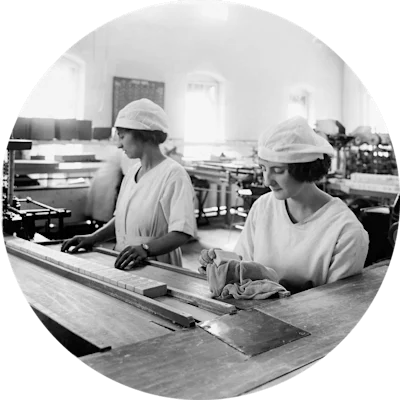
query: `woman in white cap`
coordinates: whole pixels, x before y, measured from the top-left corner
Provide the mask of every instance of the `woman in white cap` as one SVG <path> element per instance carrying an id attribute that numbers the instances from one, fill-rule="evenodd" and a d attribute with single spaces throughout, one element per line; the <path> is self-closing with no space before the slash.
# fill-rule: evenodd
<path id="1" fill-rule="evenodd" d="M 362 272 L 368 251 L 368 234 L 353 213 L 341 199 L 332 197 L 317 187 L 316 182 L 328 173 L 334 151 L 329 142 L 314 132 L 303 117 L 294 117 L 268 130 L 260 137 L 258 147 L 259 164 L 263 172 L 264 184 L 272 190 L 258 199 L 251 208 L 235 249 L 236 253 L 246 261 L 254 261 L 271 268 L 277 272 L 280 284 L 293 293 L 335 281 Z M 199 262 L 206 267 L 216 255 L 212 250 L 203 250 Z"/>
<path id="2" fill-rule="evenodd" d="M 77 252 L 80 248 L 90 249 L 94 244 L 116 238 L 115 250 L 120 252 L 114 266 L 119 269 L 127 269 L 139 261 L 149 257 L 153 259 L 178 266 L 182 266 L 180 246 L 184 244 L 190 237 L 195 235 L 194 192 L 189 176 L 183 167 L 175 161 L 163 155 L 159 146 L 166 140 L 168 128 L 167 117 L 163 109 L 148 99 L 142 99 L 130 103 L 119 112 L 114 125 L 119 137 L 119 146 L 130 159 L 140 159 L 140 162 L 133 165 L 123 180 L 117 202 L 114 217 L 104 226 L 92 234 L 77 236 L 63 243 L 61 251 L 67 251 L 73 246 L 71 253 Z"/>

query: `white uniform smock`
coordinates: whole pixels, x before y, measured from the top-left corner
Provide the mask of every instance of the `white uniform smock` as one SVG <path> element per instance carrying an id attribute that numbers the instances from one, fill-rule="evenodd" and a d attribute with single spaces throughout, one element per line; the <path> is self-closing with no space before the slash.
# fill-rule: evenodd
<path id="1" fill-rule="evenodd" d="M 254 261 L 273 269 L 278 273 L 279 283 L 292 292 L 296 292 L 335 281 L 362 272 L 367 255 L 369 240 L 368 235 L 361 224 L 353 213 L 340 198 L 334 198 L 306 219 L 297 223 L 292 222 L 286 210 L 285 201 L 276 199 L 273 193 L 267 193 L 259 198 L 253 205 L 247 218 L 244 229 L 239 238 L 235 251 L 242 256 L 245 261 Z"/>
<path id="2" fill-rule="evenodd" d="M 167 158 L 159 164 L 142 176 L 140 180 L 136 183 L 136 176 L 141 166 L 140 162 L 136 164 L 129 170 L 122 183 L 116 206 L 115 216 L 116 250 L 121 251 L 129 245 L 139 245 L 161 237 L 172 231 L 182 232 L 195 237 L 196 224 L 194 210 L 194 191 L 189 176 L 184 168 L 172 159 Z M 159 261 L 175 265 L 182 266 L 181 252 L 179 248 L 169 253 L 152 258 Z"/>

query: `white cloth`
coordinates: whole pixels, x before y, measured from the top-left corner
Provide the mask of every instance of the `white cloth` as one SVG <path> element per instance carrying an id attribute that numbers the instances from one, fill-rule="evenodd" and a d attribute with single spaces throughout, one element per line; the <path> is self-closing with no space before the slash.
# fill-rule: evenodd
<path id="1" fill-rule="evenodd" d="M 279 294 L 279 297 L 287 297 L 291 295 L 284 287 L 277 283 L 278 277 L 276 273 L 272 268 L 268 268 L 258 263 L 234 260 L 231 260 L 218 266 L 214 263 L 207 266 L 207 280 L 213 297 L 220 297 L 224 299 L 232 297 L 236 299 L 266 299 L 277 293 Z"/>
<path id="2" fill-rule="evenodd" d="M 134 101 L 125 106 L 122 110 L 119 111 L 114 126 L 118 128 L 123 128 L 140 130 L 161 131 L 167 133 L 168 131 L 168 118 L 164 110 L 159 106 L 147 98 L 142 98 L 142 99 Z"/>
<path id="3" fill-rule="evenodd" d="M 142 176 L 138 183 L 134 180 L 140 168 L 140 162 L 134 165 L 128 172 L 123 181 L 117 203 L 115 214 L 116 250 L 121 252 L 127 245 L 139 245 L 161 237 L 172 231 L 182 232 L 195 237 L 196 224 L 194 210 L 194 191 L 189 176 L 183 167 L 173 160 L 166 158 L 162 162 Z M 155 257 L 159 261 L 179 266 L 182 265 L 180 248 L 170 253 Z"/>
<path id="4" fill-rule="evenodd" d="M 314 161 L 318 159 L 324 159 L 323 155 L 326 154 L 330 156 L 334 156 L 334 149 L 326 139 L 314 132 L 303 117 L 297 116 L 290 119 L 270 128 L 260 136 L 258 144 L 258 156 L 263 159 L 271 162 L 286 163 L 301 163 Z"/>
<path id="5" fill-rule="evenodd" d="M 273 193 L 267 193 L 259 198 L 253 205 L 247 218 L 244 229 L 241 233 L 235 251 L 247 261 L 254 261 L 271 268 L 275 269 L 279 277 L 279 283 L 292 293 L 335 281 L 361 272 L 367 255 L 369 239 L 367 234 L 362 225 L 348 207 L 338 198 L 334 198 L 305 220 L 295 224 L 290 220 L 283 200 L 276 199 Z"/>

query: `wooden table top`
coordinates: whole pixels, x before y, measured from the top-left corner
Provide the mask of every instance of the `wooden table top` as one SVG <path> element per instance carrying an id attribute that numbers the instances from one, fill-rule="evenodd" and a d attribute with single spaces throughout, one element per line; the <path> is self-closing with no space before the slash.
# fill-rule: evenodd
<path id="1" fill-rule="evenodd" d="M 388 262 L 366 268 L 362 274 L 302 292 L 287 298 L 249 301 L 248 306 L 233 302 L 241 310 L 236 314 L 213 315 L 203 311 L 199 318 L 203 322 L 189 328 L 178 327 L 158 317 L 71 280 L 53 273 L 19 257 L 9 253 L 10 261 L 21 287 L 29 302 L 47 315 L 100 348 L 111 347 L 109 351 L 81 357 L 82 361 L 105 376 L 125 385 L 151 394 L 184 399 L 224 398 L 250 393 L 273 385 L 308 368 L 326 355 L 344 339 L 363 316 L 379 289 L 388 267 Z M 281 340 L 278 346 L 263 352 L 246 352 L 227 339 L 225 329 L 237 330 L 238 314 L 244 315 L 247 332 L 259 331 L 257 338 L 261 343 L 264 329 L 268 329 L 268 324 L 259 325 L 260 318 L 253 322 L 249 316 L 253 312 L 265 314 L 268 322 L 272 317 L 282 322 L 283 330 L 286 323 L 309 334 L 291 341 Z M 77 257 L 112 265 L 115 258 L 101 253 L 80 253 Z M 177 272 L 157 269 L 164 274 Z M 177 299 L 167 298 L 159 300 L 170 302 Z M 206 329 L 213 324 L 214 330 Z M 206 282 L 199 280 L 201 286 Z"/>
<path id="2" fill-rule="evenodd" d="M 125 385 L 156 395 L 189 399 L 220 398 L 236 396 L 249 392 L 260 386 L 264 386 L 314 362 L 323 357 L 339 344 L 356 325 L 367 309 L 378 291 L 387 270 L 387 265 L 378 268 L 367 270 L 362 274 L 300 293 L 288 298 L 267 301 L 255 307 L 260 311 L 300 328 L 308 331 L 311 335 L 255 356 L 248 357 L 199 327 L 125 346 L 100 355 L 92 355 L 81 358 L 85 363 L 106 376 Z"/>
<path id="3" fill-rule="evenodd" d="M 84 286 L 69 279 L 57 275 L 9 253 L 9 258 L 18 282 L 25 296 L 31 305 L 70 331 L 75 333 L 89 342 L 101 349 L 109 347 L 114 348 L 171 332 L 170 324 L 157 316 L 149 314 L 96 290 Z"/>

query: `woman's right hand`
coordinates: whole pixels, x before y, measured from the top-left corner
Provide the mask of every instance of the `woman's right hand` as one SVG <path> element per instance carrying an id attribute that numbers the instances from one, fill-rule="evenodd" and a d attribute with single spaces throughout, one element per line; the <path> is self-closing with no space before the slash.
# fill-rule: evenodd
<path id="1" fill-rule="evenodd" d="M 201 274 L 206 274 L 207 272 L 207 268 L 208 266 L 213 264 L 216 257 L 215 250 L 217 249 L 213 248 L 210 248 L 212 249 L 205 249 L 201 250 L 201 253 L 199 259 L 199 263 L 202 265 L 198 268 L 198 272 Z"/>
<path id="2" fill-rule="evenodd" d="M 209 249 L 205 249 L 201 250 L 201 253 L 199 259 L 200 264 L 205 267 L 209 264 L 211 264 L 215 261 L 212 261 L 216 258 L 215 249 L 213 248 Z"/>
<path id="3" fill-rule="evenodd" d="M 93 235 L 77 235 L 63 242 L 61 249 L 62 253 L 63 252 L 75 253 L 79 251 L 79 249 L 84 249 L 88 251 L 90 251 L 95 243 L 95 240 Z M 71 251 L 68 250 L 72 247 L 73 247 Z"/>

